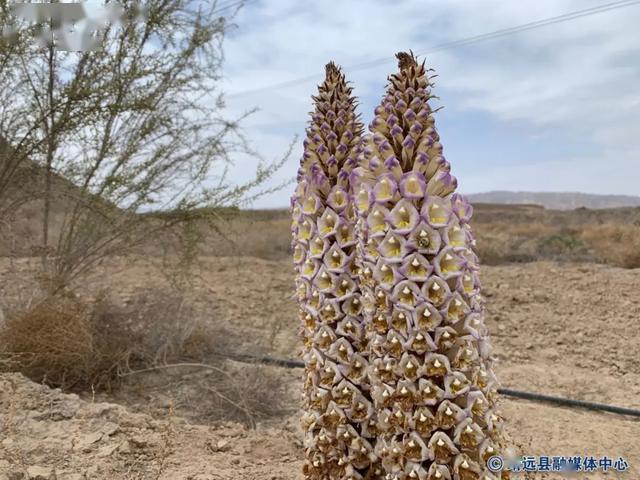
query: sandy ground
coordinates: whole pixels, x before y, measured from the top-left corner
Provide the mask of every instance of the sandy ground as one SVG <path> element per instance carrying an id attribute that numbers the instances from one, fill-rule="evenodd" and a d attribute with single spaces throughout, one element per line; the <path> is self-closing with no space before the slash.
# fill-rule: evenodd
<path id="1" fill-rule="evenodd" d="M 0 375 L 0 480 L 31 479 L 216 479 L 253 480 L 300 479 L 302 449 L 295 410 L 298 397 L 291 395 L 292 414 L 251 429 L 233 423 L 200 424 L 179 408 L 165 408 L 163 415 L 153 414 L 153 398 L 145 411 L 139 399 L 122 395 L 78 398 L 33 383 L 16 374 Z M 504 387 L 640 408 L 640 270 L 626 270 L 590 264 L 533 263 L 483 268 L 482 280 L 489 307 L 488 322 L 498 363 L 496 372 Z M 250 258 L 205 258 L 197 285 L 199 308 L 244 334 L 249 349 L 292 357 L 297 349 L 295 307 L 291 295 L 292 276 L 289 261 L 269 261 Z M 523 455 L 583 455 L 624 457 L 632 467 L 625 474 L 597 473 L 572 478 L 640 479 L 640 420 L 617 415 L 551 406 L 503 397 L 500 405 L 508 421 L 508 433 Z M 135 290 L 158 280 L 148 265 L 113 260 L 85 284 L 87 291 L 113 286 L 124 299 Z M 300 371 L 282 371 L 282 378 L 296 391 Z M 4 272 L 0 276 L 3 296 L 13 294 Z M 538 475 L 534 478 L 563 478 Z M 27 268 L 24 260 L 17 270 Z"/>

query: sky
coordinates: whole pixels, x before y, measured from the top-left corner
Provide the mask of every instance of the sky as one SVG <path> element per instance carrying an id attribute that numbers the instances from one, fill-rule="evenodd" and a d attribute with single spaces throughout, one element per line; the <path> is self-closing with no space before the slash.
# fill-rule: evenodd
<path id="1" fill-rule="evenodd" d="M 298 139 L 291 156 L 272 181 L 272 185 L 294 178 L 302 151 L 302 141 L 312 107 L 311 97 L 324 77 L 324 66 L 330 59 L 341 65 L 357 96 L 365 126 L 371 121 L 374 109 L 384 94 L 388 75 L 396 72 L 395 52 L 412 50 L 438 73 L 434 93 L 441 98 L 432 105 L 445 107 L 436 115 L 436 125 L 461 193 L 475 193 L 493 190 L 578 191 L 587 193 L 640 195 L 640 31 L 640 2 L 616 9 L 466 45 L 433 51 L 434 46 L 614 2 L 607 0 L 403 0 L 387 0 L 248 0 L 233 18 L 234 25 L 225 41 L 225 60 L 222 85 L 229 117 L 257 107 L 259 111 L 242 121 L 243 130 L 256 150 L 269 160 L 281 158 L 296 135 Z M 255 200 L 254 208 L 287 207 L 293 186 Z M 238 184 L 249 179 L 256 162 L 252 158 L 238 157 L 229 177 Z M 277 88 L 279 83 L 306 78 L 296 84 Z M 220 8 L 236 2 L 219 2 Z M 361 64 L 374 61 L 364 69 Z"/>
<path id="2" fill-rule="evenodd" d="M 262 157 L 273 161 L 282 157 L 297 134 L 291 155 L 266 188 L 295 179 L 313 96 L 324 75 L 324 65 L 332 60 L 341 65 L 358 98 L 365 126 L 372 120 L 374 108 L 383 96 L 389 75 L 396 72 L 395 52 L 412 50 L 437 72 L 434 107 L 445 107 L 436 114 L 436 125 L 461 193 L 476 193 L 494 190 L 577 191 L 588 193 L 640 195 L 640 32 L 640 0 L 395 0 L 248 0 L 236 11 L 237 0 L 218 0 L 221 15 L 235 14 L 224 45 L 225 59 L 220 87 L 227 99 L 224 114 L 233 119 L 252 109 L 259 110 L 242 121 L 243 132 Z M 529 30 L 448 48 L 437 48 L 456 41 L 596 7 L 621 5 L 625 6 Z M 257 159 L 238 154 L 229 176 L 230 181 L 240 185 L 252 179 Z M 287 207 L 294 185 L 290 184 L 274 193 L 258 198 L 251 206 L 255 208 Z M 98 0 L 85 2 L 97 6 Z"/>

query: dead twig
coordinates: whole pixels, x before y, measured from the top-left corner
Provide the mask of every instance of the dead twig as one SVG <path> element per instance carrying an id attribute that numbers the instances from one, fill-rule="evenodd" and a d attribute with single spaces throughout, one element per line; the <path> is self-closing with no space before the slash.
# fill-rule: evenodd
<path id="1" fill-rule="evenodd" d="M 136 370 L 131 371 L 123 373 L 118 373 L 118 377 L 124 377 L 142 373 L 146 373 L 159 370 L 163 370 L 173 368 L 197 368 L 213 370 L 223 374 L 228 377 L 231 377 L 227 372 L 220 368 L 216 367 L 212 365 L 200 363 L 175 363 L 171 364 L 165 364 L 142 369 Z"/>

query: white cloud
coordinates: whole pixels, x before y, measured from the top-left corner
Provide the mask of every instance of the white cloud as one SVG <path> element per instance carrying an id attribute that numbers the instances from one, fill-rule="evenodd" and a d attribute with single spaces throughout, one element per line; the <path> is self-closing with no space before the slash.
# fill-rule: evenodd
<path id="1" fill-rule="evenodd" d="M 428 54 L 427 59 L 439 75 L 437 90 L 456 115 L 464 116 L 475 110 L 487 114 L 492 121 L 522 124 L 523 139 L 537 136 L 541 129 L 550 133 L 540 139 L 556 143 L 560 152 L 567 139 L 593 146 L 594 153 L 581 158 L 559 154 L 541 163 L 523 153 L 509 168 L 497 170 L 488 165 L 480 171 L 470 169 L 461 159 L 458 174 L 466 191 L 501 189 L 561 190 L 640 194 L 640 190 L 628 175 L 640 176 L 640 159 L 633 152 L 640 148 L 640 88 L 636 82 L 640 75 L 640 35 L 636 34 L 640 13 L 640 4 L 467 46 Z M 266 156 L 274 158 L 284 152 L 294 133 L 303 133 L 311 106 L 310 96 L 322 77 L 324 63 L 332 59 L 343 65 L 363 104 L 363 118 L 368 124 L 371 106 L 381 97 L 387 75 L 394 71 L 393 53 L 410 48 L 419 53 L 426 47 L 599 5 L 604 2 L 579 0 L 518 2 L 504 0 L 400 1 L 314 1 L 302 3 L 290 0 L 250 2 L 235 20 L 239 27 L 227 41 L 224 90 L 229 93 L 229 112 L 238 112 L 256 105 L 262 110 L 244 123 L 247 133 Z M 283 88 L 236 96 L 232 94 L 312 75 L 318 80 Z M 349 66 L 387 56 L 391 61 L 368 69 L 350 71 Z M 289 192 L 282 192 L 256 205 L 287 205 Z M 299 147 L 280 175 L 295 176 L 300 151 Z M 232 174 L 239 179 L 244 175 L 240 167 Z"/>

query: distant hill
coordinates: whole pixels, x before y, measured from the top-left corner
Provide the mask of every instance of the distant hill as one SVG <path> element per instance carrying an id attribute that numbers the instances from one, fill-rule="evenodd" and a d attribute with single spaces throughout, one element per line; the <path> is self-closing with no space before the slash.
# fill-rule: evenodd
<path id="1" fill-rule="evenodd" d="M 471 202 L 480 203 L 507 204 L 532 204 L 544 206 L 546 209 L 569 210 L 581 207 L 585 207 L 591 209 L 600 209 L 626 207 L 640 207 L 640 196 L 612 195 L 606 195 L 590 194 L 575 192 L 523 192 L 501 191 L 491 191 L 491 192 L 472 194 L 466 195 Z"/>

